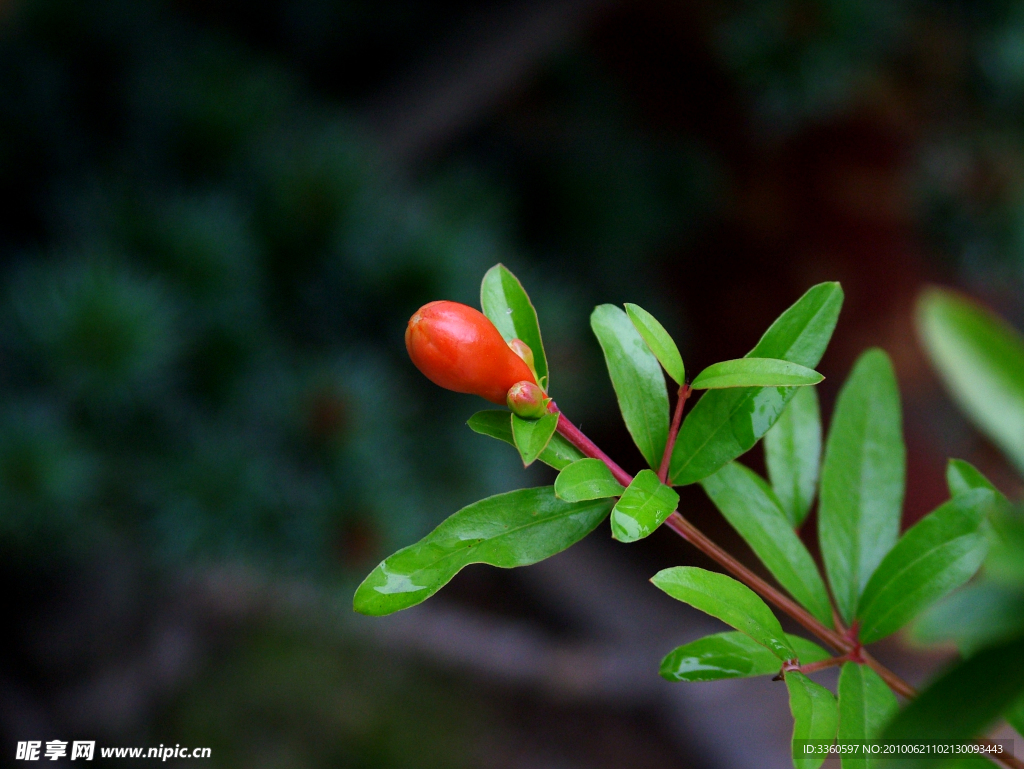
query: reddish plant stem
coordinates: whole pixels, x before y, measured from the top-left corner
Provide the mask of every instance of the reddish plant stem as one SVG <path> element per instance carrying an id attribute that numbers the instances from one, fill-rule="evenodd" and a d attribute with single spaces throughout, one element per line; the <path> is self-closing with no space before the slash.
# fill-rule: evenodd
<path id="1" fill-rule="evenodd" d="M 856 642 L 826 626 L 802 607 L 740 562 L 705 535 L 676 510 L 666 521 L 666 525 L 715 561 L 738 579 L 788 615 L 810 632 L 842 654 L 848 654 L 858 646 Z M 609 468 L 618 482 L 627 487 L 633 478 L 611 459 L 559 411 L 558 432 L 588 457 L 601 459 Z M 893 690 L 905 697 L 912 698 L 916 693 L 913 688 L 894 673 L 883 666 L 867 653 L 862 651 L 863 658 Z M 553 410 L 558 408 L 552 404 Z"/>
<path id="2" fill-rule="evenodd" d="M 678 389 L 677 401 L 660 467 L 658 473 L 658 477 L 662 483 L 667 483 L 668 476 L 672 454 L 680 427 L 685 404 L 691 392 L 689 385 L 685 383 Z"/>

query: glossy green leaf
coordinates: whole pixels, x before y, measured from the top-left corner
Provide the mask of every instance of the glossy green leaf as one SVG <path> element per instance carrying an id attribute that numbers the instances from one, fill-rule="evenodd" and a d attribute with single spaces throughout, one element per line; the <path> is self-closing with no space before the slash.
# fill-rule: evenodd
<path id="1" fill-rule="evenodd" d="M 950 459 L 947 465 L 946 478 L 951 497 L 978 488 L 986 488 L 998 493 L 996 487 L 981 473 L 972 465 L 964 460 Z"/>
<path id="2" fill-rule="evenodd" d="M 511 414 L 511 424 L 514 444 L 520 453 L 524 466 L 528 466 L 538 459 L 548 445 L 557 428 L 559 418 L 557 413 L 548 413 L 538 419 L 525 419 L 515 414 Z"/>
<path id="3" fill-rule="evenodd" d="M 918 331 L 925 348 L 952 395 L 975 424 L 999 446 L 1020 471 L 1024 472 L 1024 340 L 1019 333 L 990 311 L 960 295 L 949 291 L 933 289 L 923 294 L 918 304 L 917 321 Z"/>
<path id="4" fill-rule="evenodd" d="M 499 263 L 487 271 L 481 285 L 481 306 L 484 313 L 493 323 L 507 342 L 519 338 L 530 347 L 534 356 L 534 366 L 541 386 L 548 390 L 550 385 L 548 368 L 536 311 L 520 282 L 505 266 Z"/>
<path id="5" fill-rule="evenodd" d="M 905 480 L 905 451 L 902 435 L 899 393 L 889 357 L 882 351 L 874 348 L 861 356 L 840 392 L 832 419 L 823 462 L 818 517 L 819 536 L 823 560 L 839 613 L 847 623 L 852 621 L 860 596 L 875 569 L 895 543 L 898 535 Z"/>
<path id="6" fill-rule="evenodd" d="M 1002 585 L 988 579 L 967 586 L 935 604 L 922 614 L 913 626 L 913 638 L 922 643 L 954 642 L 964 655 L 972 654 L 978 649 L 1017 635 L 1024 635 L 1024 590 L 1015 585 Z"/>
<path id="7" fill-rule="evenodd" d="M 898 710 L 898 702 L 895 695 L 878 675 L 869 666 L 847 662 L 842 666 L 838 686 L 839 723 L 837 736 L 839 740 L 872 740 L 877 738 L 886 724 Z M 878 764 L 877 758 L 854 755 L 846 755 L 841 758 L 842 769 L 874 769 Z"/>
<path id="8" fill-rule="evenodd" d="M 1024 691 L 1024 638 L 1017 638 L 982 650 L 948 669 L 929 685 L 888 724 L 880 738 L 884 741 L 897 740 L 942 740 L 951 743 L 980 736 Z M 902 759 L 881 764 L 896 767 L 907 765 Z"/>
<path id="9" fill-rule="evenodd" d="M 789 694 L 790 708 L 794 720 L 793 737 L 793 762 L 796 769 L 815 769 L 823 763 L 825 756 L 816 756 L 806 757 L 802 752 L 798 753 L 796 742 L 803 740 L 823 740 L 831 742 L 836 736 L 839 718 L 836 698 L 830 691 L 812 681 L 801 673 L 794 671 L 785 673 L 785 680 Z"/>
<path id="10" fill-rule="evenodd" d="M 625 303 L 625 311 L 638 332 L 671 378 L 680 386 L 685 382 L 685 367 L 680 353 L 674 341 L 658 320 L 652 315 L 636 304 Z"/>
<path id="11" fill-rule="evenodd" d="M 872 643 L 900 629 L 933 602 L 965 583 L 978 571 L 987 551 L 988 539 L 983 526 L 996 501 L 994 493 L 987 489 L 977 489 L 953 498 L 926 516 L 905 533 L 876 569 L 861 598 L 857 613 L 860 623 L 860 637 L 863 644 Z"/>
<path id="12" fill-rule="evenodd" d="M 557 554 L 586 536 L 607 516 L 612 503 L 606 499 L 571 504 L 557 499 L 551 486 L 518 490 L 493 496 L 465 507 L 450 517 L 420 541 L 397 552 L 378 565 L 357 589 L 354 599 L 355 611 L 370 615 L 385 615 L 421 603 L 450 581 L 459 570 L 471 563 L 484 563 L 504 568 L 528 565 Z"/>
<path id="13" fill-rule="evenodd" d="M 800 388 L 776 423 L 764 436 L 764 449 L 768 475 L 776 495 L 791 525 L 797 529 L 805 520 L 815 496 L 820 469 L 822 437 L 822 432 L 818 396 L 814 387 Z"/>
<path id="14" fill-rule="evenodd" d="M 556 495 L 561 499 L 572 502 L 620 496 L 625 489 L 614 477 L 607 465 L 599 459 L 585 458 L 566 466 L 559 474 L 554 485 Z"/>
<path id="15" fill-rule="evenodd" d="M 795 657 L 795 651 L 784 633 L 776 617 L 762 599 L 749 588 L 729 576 L 695 567 L 681 566 L 660 571 L 651 580 L 653 584 L 671 596 L 721 620 L 770 650 L 782 661 Z"/>
<path id="16" fill-rule="evenodd" d="M 602 348 L 611 379 L 626 426 L 641 453 L 652 468 L 658 468 L 667 440 L 669 425 L 669 408 L 667 388 L 660 364 L 624 311 L 613 305 L 606 304 L 597 306 L 591 316 L 591 326 Z"/>
<path id="17" fill-rule="evenodd" d="M 466 423 L 474 432 L 498 439 L 514 447 L 515 443 L 508 411 L 500 410 L 486 410 L 475 413 Z M 584 458 L 584 454 L 556 432 L 537 459 L 557 470 L 561 470 L 570 464 Z"/>
<path id="18" fill-rule="evenodd" d="M 731 462 L 701 482 L 705 491 L 723 515 L 742 537 L 782 586 L 820 621 L 828 627 L 832 627 L 832 611 L 826 588 L 814 560 L 792 527 L 773 491 L 763 479 L 751 470 L 735 462 Z"/>
<path id="19" fill-rule="evenodd" d="M 709 391 L 702 396 L 684 421 L 672 453 L 670 475 L 672 485 L 685 485 L 701 480 L 750 449 L 772 426 L 799 388 L 741 388 Z M 824 352 L 834 329 L 843 300 L 843 292 L 838 283 L 824 283 L 813 287 L 775 321 L 747 357 L 784 359 L 808 367 L 816 366 Z"/>
<path id="20" fill-rule="evenodd" d="M 622 542 L 633 542 L 648 536 L 678 507 L 679 496 L 672 488 L 661 483 L 654 471 L 645 469 L 638 473 L 612 509 L 611 518 L 612 537 Z"/>
<path id="21" fill-rule="evenodd" d="M 815 385 L 825 378 L 814 370 L 789 361 L 767 358 L 748 358 L 723 361 L 705 368 L 692 382 L 691 388 L 695 390 L 749 387 L 778 387 Z"/>
<path id="22" fill-rule="evenodd" d="M 676 648 L 663 659 L 660 668 L 660 675 L 667 680 L 694 682 L 778 674 L 782 663 L 777 656 L 745 634 L 737 632 L 724 632 L 708 636 Z M 831 657 L 828 652 L 816 644 L 799 636 L 786 634 L 800 664 L 822 661 Z"/>

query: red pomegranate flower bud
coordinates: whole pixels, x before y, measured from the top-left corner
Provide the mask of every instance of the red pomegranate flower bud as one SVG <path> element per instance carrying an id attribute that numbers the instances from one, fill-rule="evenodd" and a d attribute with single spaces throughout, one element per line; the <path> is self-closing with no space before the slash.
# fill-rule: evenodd
<path id="1" fill-rule="evenodd" d="M 547 404 L 549 400 L 542 389 L 532 381 L 519 381 L 508 390 L 506 401 L 509 409 L 518 416 L 526 418 L 540 418 L 547 413 Z"/>
<path id="2" fill-rule="evenodd" d="M 409 320 L 405 336 L 407 349 L 413 363 L 428 379 L 442 387 L 459 392 L 476 394 L 496 404 L 505 404 L 508 390 L 520 381 L 536 382 L 529 367 L 506 343 L 500 333 L 487 317 L 474 308 L 452 301 L 435 301 L 421 307 Z"/>

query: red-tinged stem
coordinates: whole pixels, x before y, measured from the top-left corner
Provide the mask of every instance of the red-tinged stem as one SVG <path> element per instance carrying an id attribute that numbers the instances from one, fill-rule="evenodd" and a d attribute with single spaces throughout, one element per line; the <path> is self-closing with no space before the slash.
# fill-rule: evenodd
<path id="1" fill-rule="evenodd" d="M 677 397 L 677 401 L 660 467 L 657 475 L 663 484 L 667 482 L 671 458 L 680 427 L 685 404 L 691 392 L 689 385 L 684 383 L 680 386 Z"/>
<path id="2" fill-rule="evenodd" d="M 858 648 L 857 642 L 826 626 L 801 606 L 755 573 L 715 543 L 675 510 L 665 522 L 668 527 L 710 557 L 734 576 L 830 646 L 843 654 L 848 654 Z M 622 486 L 628 486 L 633 478 L 611 459 L 559 411 L 558 432 L 587 456 L 599 459 L 607 465 Z M 865 662 L 870 666 L 898 693 L 906 697 L 913 697 L 915 693 L 910 685 L 862 651 Z M 551 403 L 552 410 L 556 411 L 558 407 Z"/>

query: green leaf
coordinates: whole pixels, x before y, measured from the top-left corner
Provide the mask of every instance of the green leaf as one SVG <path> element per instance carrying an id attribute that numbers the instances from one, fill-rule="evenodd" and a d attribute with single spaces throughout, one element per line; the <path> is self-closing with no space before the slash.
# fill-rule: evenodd
<path id="1" fill-rule="evenodd" d="M 691 388 L 695 390 L 752 387 L 775 387 L 815 385 L 825 378 L 812 369 L 788 361 L 768 358 L 753 358 L 750 357 L 716 363 L 704 369 L 692 382 Z"/>
<path id="2" fill-rule="evenodd" d="M 996 487 L 981 473 L 972 465 L 964 460 L 950 459 L 947 465 L 946 478 L 951 497 L 978 488 L 986 488 L 998 493 Z"/>
<path id="3" fill-rule="evenodd" d="M 910 740 L 940 740 L 951 743 L 976 738 L 1024 693 L 1024 638 L 1017 638 L 998 645 L 986 648 L 944 672 L 901 711 L 887 726 L 879 739 L 885 741 Z M 908 765 L 901 759 L 890 763 L 895 767 Z"/>
<path id="4" fill-rule="evenodd" d="M 838 685 L 838 699 L 839 713 L 838 740 L 875 740 L 886 724 L 899 709 L 897 698 L 882 679 L 870 667 L 847 661 L 842 667 Z M 842 769 L 874 769 L 878 764 L 877 758 L 849 755 L 841 758 Z"/>
<path id="5" fill-rule="evenodd" d="M 660 668 L 660 675 L 667 680 L 694 682 L 777 674 L 781 668 L 781 661 L 776 655 L 743 633 L 735 632 L 724 632 L 708 636 L 676 648 L 663 659 Z M 801 637 L 785 634 L 801 664 L 820 661 L 830 658 L 829 653 L 816 644 Z"/>
<path id="6" fill-rule="evenodd" d="M 541 387 L 547 390 L 550 384 L 548 368 L 536 311 L 520 282 L 505 266 L 499 263 L 487 271 L 481 283 L 481 306 L 484 313 L 499 331 L 507 342 L 517 338 L 526 343 L 533 352 L 535 370 Z"/>
<path id="7" fill-rule="evenodd" d="M 612 382 L 626 426 L 645 459 L 653 469 L 659 466 L 667 440 L 669 425 L 669 409 L 667 388 L 660 364 L 623 310 L 609 304 L 597 306 L 591 316 L 591 326 L 602 348 Z"/>
<path id="8" fill-rule="evenodd" d="M 796 741 L 807 740 L 824 740 L 830 742 L 835 739 L 839 718 L 836 698 L 830 691 L 812 681 L 801 673 L 794 671 L 785 673 L 785 681 L 789 692 L 790 708 L 794 720 L 793 737 L 793 762 L 796 769 L 815 769 L 823 763 L 824 756 L 805 757 L 801 750 L 798 755 Z"/>
<path id="9" fill-rule="evenodd" d="M 561 499 L 572 502 L 620 496 L 625 489 L 614 477 L 607 465 L 599 459 L 584 458 L 565 467 L 557 476 L 554 486 L 556 495 Z"/>
<path id="10" fill-rule="evenodd" d="M 648 536 L 678 507 L 679 496 L 672 488 L 662 483 L 653 471 L 645 469 L 638 473 L 613 508 L 611 515 L 611 526 L 613 537 L 622 542 L 633 542 Z"/>
<path id="11" fill-rule="evenodd" d="M 498 439 L 514 447 L 515 443 L 508 411 L 500 410 L 484 410 L 474 414 L 466 423 L 474 432 Z M 570 464 L 584 458 L 584 454 L 556 432 L 537 459 L 560 471 Z"/>
<path id="12" fill-rule="evenodd" d="M 356 590 L 353 606 L 357 612 L 370 615 L 385 615 L 420 603 L 438 591 L 461 569 L 471 563 L 484 563 L 503 568 L 528 565 L 557 554 L 583 538 L 603 520 L 611 508 L 611 502 L 606 500 L 571 503 L 556 499 L 552 486 L 518 490 L 493 496 L 470 505 L 455 513 L 420 541 L 397 552 L 378 565 Z"/>
<path id="13" fill-rule="evenodd" d="M 954 642 L 963 654 L 970 655 L 980 648 L 1024 633 L 1024 593 L 1019 586 L 1001 585 L 990 580 L 985 580 L 967 586 L 935 604 L 920 616 L 913 626 L 913 638 L 922 643 Z"/>
<path id="14" fill-rule="evenodd" d="M 926 351 L 954 398 L 972 421 L 1001 448 L 1020 471 L 1024 473 L 1024 340 L 1019 333 L 990 311 L 960 295 L 949 291 L 932 289 L 921 295 L 917 310 L 917 327 Z"/>
<path id="15" fill-rule="evenodd" d="M 680 386 L 685 382 L 685 367 L 680 353 L 674 341 L 658 320 L 652 315 L 636 304 L 626 303 L 625 308 L 626 313 L 638 332 L 671 378 Z"/>
<path id="16" fill-rule="evenodd" d="M 733 461 L 701 482 L 705 491 L 723 515 L 742 537 L 782 586 L 820 621 L 828 627 L 832 627 L 832 611 L 826 588 L 814 560 L 792 527 L 774 493 L 765 481 L 754 472 Z"/>
<path id="17" fill-rule="evenodd" d="M 696 404 L 683 423 L 672 454 L 669 476 L 673 485 L 685 485 L 699 481 L 750 449 L 775 422 L 799 388 L 742 388 L 708 391 Z M 813 287 L 775 321 L 747 357 L 784 359 L 808 367 L 816 366 L 824 352 L 835 326 L 843 299 L 842 288 L 836 283 L 824 283 Z"/>
<path id="18" fill-rule="evenodd" d="M 906 532 L 877 568 L 866 586 L 857 611 L 860 622 L 860 639 L 863 644 L 872 643 L 900 629 L 933 602 L 965 583 L 977 572 L 986 554 L 988 541 L 983 525 L 997 501 L 994 493 L 987 489 L 977 489 L 953 498 L 926 516 Z"/>
<path id="19" fill-rule="evenodd" d="M 1015 700 L 1003 713 L 1007 721 L 1020 735 L 1024 736 L 1024 695 Z"/>
<path id="20" fill-rule="evenodd" d="M 818 525 L 822 556 L 838 610 L 847 623 L 851 622 L 860 596 L 873 572 L 897 539 L 904 491 L 905 453 L 902 435 L 899 393 L 890 361 L 883 351 L 874 348 L 861 356 L 839 394 L 827 442 L 822 470 Z"/>
<path id="21" fill-rule="evenodd" d="M 822 434 L 818 395 L 814 388 L 809 387 L 799 389 L 776 423 L 764 436 L 765 459 L 770 480 L 777 497 L 792 526 L 797 529 L 806 518 L 815 495 L 820 469 Z"/>
<path id="22" fill-rule="evenodd" d="M 776 617 L 762 599 L 749 588 L 729 576 L 694 567 L 680 566 L 659 571 L 651 580 L 653 584 L 671 596 L 717 618 L 749 636 L 755 641 L 770 650 L 781 660 L 793 659 L 795 651 L 784 633 Z"/>
<path id="23" fill-rule="evenodd" d="M 514 444 L 519 451 L 523 462 L 527 467 L 541 455 L 549 443 L 557 428 L 559 417 L 557 413 L 548 413 L 538 419 L 525 419 L 515 414 L 511 414 L 511 424 Z"/>

